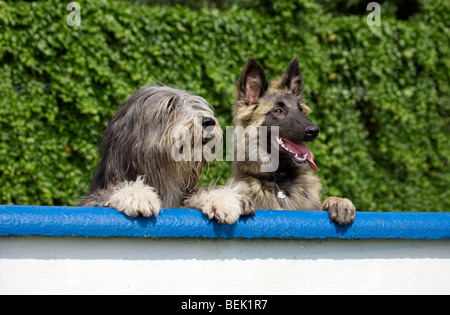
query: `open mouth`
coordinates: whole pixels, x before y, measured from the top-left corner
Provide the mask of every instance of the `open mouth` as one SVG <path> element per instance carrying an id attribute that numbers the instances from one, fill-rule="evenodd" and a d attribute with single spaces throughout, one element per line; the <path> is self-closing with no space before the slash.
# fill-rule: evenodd
<path id="1" fill-rule="evenodd" d="M 317 167 L 313 160 L 314 156 L 308 147 L 302 142 L 298 144 L 292 142 L 283 138 L 279 137 L 275 137 L 276 142 L 283 151 L 287 153 L 295 164 L 299 165 L 303 164 L 307 162 L 313 171 L 317 171 Z"/>

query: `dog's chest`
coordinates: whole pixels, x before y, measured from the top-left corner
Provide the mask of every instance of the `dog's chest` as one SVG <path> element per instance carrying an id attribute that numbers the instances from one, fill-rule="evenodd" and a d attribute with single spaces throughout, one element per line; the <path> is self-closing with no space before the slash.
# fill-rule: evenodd
<path id="1" fill-rule="evenodd" d="M 281 210 L 320 210 L 320 201 L 318 197 L 315 193 L 295 183 L 266 183 L 261 185 L 261 192 L 258 204 L 264 208 L 262 209 Z"/>

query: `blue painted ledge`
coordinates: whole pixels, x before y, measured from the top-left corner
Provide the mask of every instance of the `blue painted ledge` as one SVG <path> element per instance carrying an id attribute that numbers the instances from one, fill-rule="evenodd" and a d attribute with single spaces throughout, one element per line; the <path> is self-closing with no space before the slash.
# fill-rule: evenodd
<path id="1" fill-rule="evenodd" d="M 241 218 L 238 222 L 232 225 L 219 224 L 215 220 L 211 221 L 199 211 L 190 209 L 163 209 L 159 216 L 150 218 L 130 218 L 112 209 L 106 208 L 25 206 L 0 206 L 0 236 L 25 236 L 29 235 L 46 236 L 114 237 L 158 237 L 181 238 L 188 237 L 211 238 L 283 238 L 318 239 L 330 238 L 351 239 L 450 239 L 450 213 L 396 212 L 357 212 L 355 222 L 349 226 L 341 227 L 330 221 L 327 213 L 322 211 L 287 211 L 257 210 L 255 216 Z"/>

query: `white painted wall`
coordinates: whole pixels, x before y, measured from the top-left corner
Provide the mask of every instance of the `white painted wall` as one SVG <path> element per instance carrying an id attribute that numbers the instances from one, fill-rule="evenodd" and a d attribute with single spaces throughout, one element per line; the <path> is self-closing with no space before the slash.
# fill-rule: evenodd
<path id="1" fill-rule="evenodd" d="M 269 239 L 252 240 L 246 239 L 164 239 L 118 238 L 109 239 L 91 238 L 34 237 L 0 237 L 0 294 L 255 294 L 450 294 L 450 240 L 287 240 Z"/>

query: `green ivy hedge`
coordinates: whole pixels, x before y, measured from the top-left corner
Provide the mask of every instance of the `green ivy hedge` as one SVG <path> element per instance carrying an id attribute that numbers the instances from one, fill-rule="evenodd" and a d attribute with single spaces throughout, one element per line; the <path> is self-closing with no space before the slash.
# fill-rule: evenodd
<path id="1" fill-rule="evenodd" d="M 397 20 L 394 14 L 381 15 L 381 27 L 368 27 L 365 14 L 351 15 L 333 13 L 331 1 L 289 0 L 273 2 L 259 1 L 259 6 L 240 6 L 233 0 L 223 9 L 152 5 L 131 1 L 77 1 L 81 6 L 81 27 L 69 27 L 65 20 L 69 13 L 63 0 L 31 2 L 0 2 L 0 204 L 74 205 L 87 189 L 98 158 L 98 144 L 110 117 L 131 93 L 144 84 L 159 82 L 200 94 L 215 107 L 223 128 L 231 123 L 231 111 L 236 79 L 247 59 L 252 56 L 261 62 L 269 78 L 281 74 L 292 57 L 299 56 L 308 103 L 314 111 L 311 117 L 322 128 L 318 140 L 311 145 L 324 187 L 324 196 L 339 195 L 352 199 L 359 210 L 408 211 L 447 211 L 450 207 L 450 170 L 449 34 L 450 6 L 446 0 L 420 2 L 420 10 L 406 20 Z M 230 172 L 230 162 L 214 162 L 202 183 L 224 183 Z"/>

